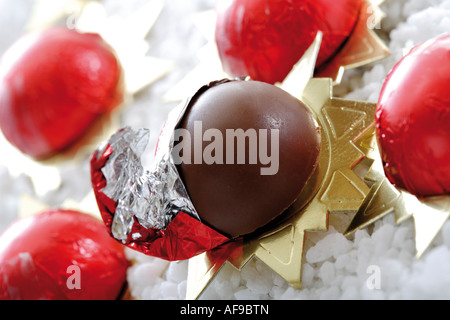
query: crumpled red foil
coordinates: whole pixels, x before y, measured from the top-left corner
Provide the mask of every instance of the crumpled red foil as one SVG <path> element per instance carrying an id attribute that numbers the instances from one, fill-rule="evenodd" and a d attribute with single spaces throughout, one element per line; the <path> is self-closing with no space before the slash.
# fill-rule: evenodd
<path id="1" fill-rule="evenodd" d="M 376 112 L 376 130 L 385 173 L 391 183 L 419 197 L 450 194 L 450 92 L 449 88 L 450 78 L 450 35 L 444 35 L 430 40 L 414 48 L 396 64 L 388 75 L 381 91 Z"/>
<path id="2" fill-rule="evenodd" d="M 163 231 L 156 228 L 146 228 L 139 223 L 135 217 L 132 229 L 127 238 L 123 244 L 128 247 L 148 255 L 171 261 L 184 260 L 191 258 L 194 256 L 217 247 L 230 240 L 230 239 L 204 224 L 198 220 L 183 212 L 179 212 Z M 94 152 L 91 157 L 91 180 L 99 209 L 104 222 L 112 237 L 111 229 L 115 211 L 118 203 L 105 195 L 102 190 L 106 185 L 106 180 L 101 170 L 114 150 L 108 145 L 101 154 Z M 136 240 L 131 236 L 135 233 L 142 235 Z"/>

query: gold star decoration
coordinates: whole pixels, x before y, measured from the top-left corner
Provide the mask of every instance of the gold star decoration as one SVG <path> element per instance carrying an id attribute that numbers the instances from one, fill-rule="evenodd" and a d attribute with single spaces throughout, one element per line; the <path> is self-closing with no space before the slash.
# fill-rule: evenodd
<path id="1" fill-rule="evenodd" d="M 413 220 L 415 236 L 416 258 L 420 258 L 424 254 L 444 225 L 450 217 L 450 196 L 438 196 L 419 199 L 415 196 L 405 191 L 396 189 L 388 180 L 385 176 L 383 171 L 381 158 L 375 136 L 374 130 L 370 130 L 361 140 L 360 147 L 365 148 L 367 154 L 374 162 L 365 177 L 366 182 L 371 186 L 369 194 L 354 217 L 344 234 L 349 235 L 359 229 L 369 225 L 380 219 L 388 214 L 394 214 L 396 222 L 398 225 L 412 217 Z"/>
<path id="2" fill-rule="evenodd" d="M 190 259 L 187 283 L 187 299 L 197 299 L 221 269 L 226 265 L 230 265 L 240 270 L 253 258 L 258 258 L 291 284 L 295 288 L 301 288 L 301 274 L 305 236 L 309 232 L 327 230 L 330 223 L 338 229 L 346 230 L 339 226 L 347 226 L 352 216 L 357 212 L 369 193 L 370 189 L 359 172 L 367 172 L 372 164 L 370 160 L 365 161 L 366 157 L 365 151 L 357 146 L 361 136 L 373 129 L 372 125 L 375 111 L 375 104 L 334 98 L 332 94 L 333 80 L 328 78 L 311 78 L 321 38 L 320 32 L 313 45 L 287 78 L 280 86 L 301 100 L 313 110 L 322 129 L 322 147 L 319 166 L 296 202 L 289 208 L 287 213 L 291 218 L 257 237 L 228 243 L 220 247 Z M 296 79 L 300 86 L 295 88 Z"/>
<path id="3" fill-rule="evenodd" d="M 157 19 L 164 5 L 164 0 L 152 0 L 138 10 L 126 16 L 108 15 L 103 5 L 99 1 L 64 0 L 60 4 L 60 0 L 37 0 L 34 5 L 26 30 L 29 32 L 48 28 L 55 24 L 65 23 L 66 27 L 76 29 L 82 32 L 95 32 L 100 34 L 115 50 L 124 70 L 126 91 L 124 102 L 111 113 L 107 114 L 84 134 L 83 138 L 66 151 L 44 161 L 37 161 L 22 153 L 8 142 L 0 132 L 0 149 L 2 153 L 0 164 L 8 168 L 12 176 L 17 176 L 23 174 L 29 176 L 38 196 L 43 196 L 49 192 L 61 186 L 60 166 L 70 160 L 71 163 L 81 163 L 98 145 L 102 141 L 113 134 L 120 126 L 120 115 L 124 108 L 132 102 L 134 95 L 169 72 L 174 67 L 172 62 L 148 56 L 149 44 L 145 38 Z"/>

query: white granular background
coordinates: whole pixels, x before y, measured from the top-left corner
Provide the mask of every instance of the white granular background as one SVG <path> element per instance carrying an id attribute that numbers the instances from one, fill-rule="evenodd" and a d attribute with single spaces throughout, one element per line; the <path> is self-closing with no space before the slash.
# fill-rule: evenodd
<path id="1" fill-rule="evenodd" d="M 429 249 L 419 260 L 415 258 L 414 227 L 411 220 L 397 225 L 392 213 L 368 228 L 360 230 L 348 239 L 331 228 L 319 236 L 317 243 L 305 252 L 302 276 L 302 290 L 295 290 L 282 278 L 261 262 L 254 259 L 240 272 L 228 266 L 221 271 L 202 295 L 200 299 L 450 299 L 450 222 L 446 223 Z M 161 126 L 167 114 L 176 104 L 162 102 L 161 97 L 200 63 L 197 53 L 206 43 L 206 39 L 194 24 L 195 14 L 213 8 L 215 0 L 169 0 L 148 36 L 151 46 L 149 55 L 171 60 L 177 64 L 174 70 L 136 96 L 123 115 L 122 124 L 138 128 L 147 126 L 152 132 L 150 149 L 155 143 Z M 450 0 L 385 0 L 381 7 L 386 15 L 377 32 L 392 52 L 389 57 L 360 69 L 350 71 L 345 74 L 343 83 L 335 92 L 345 92 L 345 98 L 365 101 L 376 102 L 384 79 L 391 68 L 403 56 L 403 50 L 419 44 L 431 38 L 450 31 Z M 188 262 L 168 262 L 126 249 L 128 257 L 135 262 L 128 272 L 128 280 L 131 293 L 136 299 L 185 299 Z M 17 217 L 19 196 L 25 194 L 36 196 L 36 192 L 26 175 L 12 176 L 6 168 L 0 166 L 0 231 L 4 230 Z M 62 186 L 40 198 L 41 202 L 51 206 L 58 206 L 69 196 L 79 201 L 90 191 L 89 167 L 87 162 L 80 164 L 68 164 L 61 167 Z M 31 1 L 21 0 L 12 1 L 0 0 L 0 52 L 4 51 L 23 31 L 23 27 L 29 16 Z M 110 12 L 127 13 L 146 1 L 102 1 Z M 380 275 L 379 282 L 372 281 L 374 272 Z"/>

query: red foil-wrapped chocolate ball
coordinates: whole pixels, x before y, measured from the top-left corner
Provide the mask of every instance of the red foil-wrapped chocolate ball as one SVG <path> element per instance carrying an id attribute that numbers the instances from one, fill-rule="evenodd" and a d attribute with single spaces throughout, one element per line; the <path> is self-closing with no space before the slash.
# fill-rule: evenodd
<path id="1" fill-rule="evenodd" d="M 382 89 L 376 111 L 376 130 L 385 172 L 389 180 L 399 188 L 404 189 L 419 197 L 450 194 L 450 92 L 449 88 L 450 80 L 450 35 L 444 35 L 428 41 L 416 47 L 395 65 L 387 77 Z"/>
<path id="2" fill-rule="evenodd" d="M 129 265 L 124 252 L 124 247 L 111 238 L 108 234 L 102 222 L 89 215 L 74 211 L 50 210 L 18 220 L 5 231 L 0 238 L 0 300 L 98 300 L 115 299 L 119 298 L 126 282 L 126 272 Z"/>
<path id="3" fill-rule="evenodd" d="M 99 117 L 115 108 L 123 100 L 123 90 L 122 69 L 112 49 L 99 35 L 90 33 L 80 33 L 74 30 L 58 28 L 26 35 L 11 46 L 1 58 L 0 67 L 0 126 L 6 138 L 15 146 L 24 153 L 38 159 L 51 156 L 67 148 L 83 136 Z"/>
<path id="4" fill-rule="evenodd" d="M 321 66 L 337 52 L 351 33 L 358 19 L 363 0 L 274 0 L 270 1 L 260 0 L 220 0 L 217 8 L 216 41 L 221 60 L 225 71 L 233 76 L 249 76 L 254 80 L 258 80 L 270 83 L 282 82 L 292 68 L 296 64 L 313 41 L 318 31 L 323 31 L 323 39 L 316 66 Z"/>

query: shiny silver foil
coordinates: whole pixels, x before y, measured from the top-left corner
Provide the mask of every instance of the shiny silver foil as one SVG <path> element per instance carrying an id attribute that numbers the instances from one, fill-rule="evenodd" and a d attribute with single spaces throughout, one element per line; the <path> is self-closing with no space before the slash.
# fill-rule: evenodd
<path id="1" fill-rule="evenodd" d="M 159 138 L 156 154 L 151 170 L 145 170 L 140 159 L 148 143 L 150 133 L 148 129 L 134 129 L 127 127 L 120 130 L 111 137 L 104 145 L 110 145 L 113 151 L 102 170 L 107 182 L 106 187 L 101 191 L 106 195 L 118 203 L 111 228 L 113 236 L 119 240 L 125 241 L 130 233 L 135 217 L 140 224 L 146 228 L 156 228 L 162 231 L 181 210 L 199 220 L 200 219 L 188 195 L 174 163 L 171 153 L 173 146 L 173 131 L 184 113 L 187 105 L 181 105 L 172 111 Z M 141 235 L 136 233 L 130 236 L 135 240 L 139 239 Z"/>

